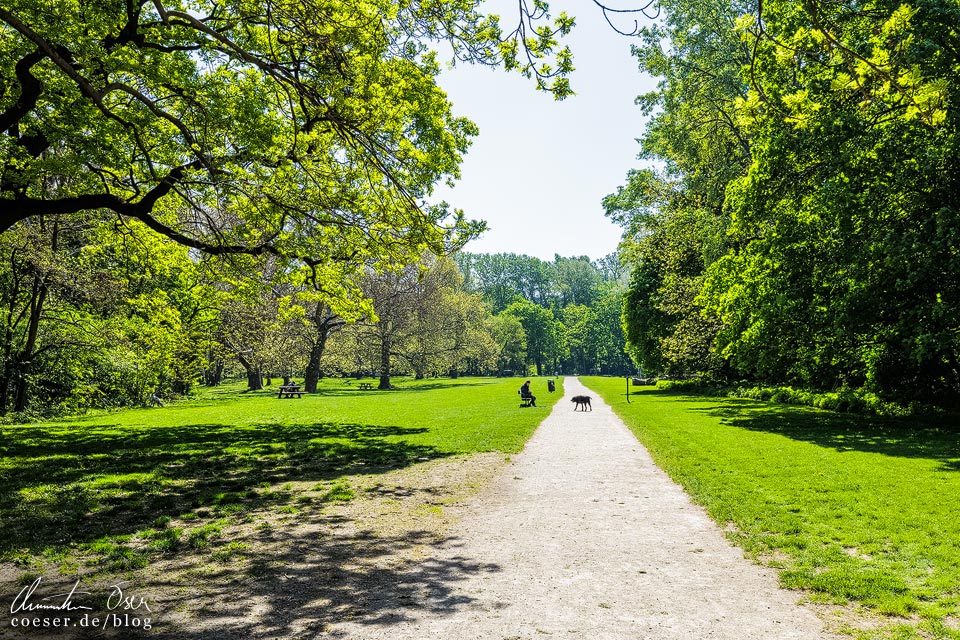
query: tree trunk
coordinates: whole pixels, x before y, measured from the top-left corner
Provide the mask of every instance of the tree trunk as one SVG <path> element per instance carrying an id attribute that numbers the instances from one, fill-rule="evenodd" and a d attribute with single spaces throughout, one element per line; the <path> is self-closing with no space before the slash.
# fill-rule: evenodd
<path id="1" fill-rule="evenodd" d="M 423 380 L 426 376 L 426 372 L 427 362 L 425 357 L 421 356 L 416 356 L 413 360 L 413 366 L 416 380 Z"/>
<path id="2" fill-rule="evenodd" d="M 312 320 L 317 332 L 317 338 L 312 346 L 306 370 L 304 383 L 306 392 L 311 393 L 316 393 L 318 382 L 323 375 L 321 364 L 326 344 L 330 335 L 347 323 L 336 315 L 324 304 L 317 303 Z"/>
<path id="3" fill-rule="evenodd" d="M 29 375 L 32 369 L 39 329 L 40 318 L 47 293 L 47 287 L 38 274 L 35 278 L 30 306 L 30 315 L 26 341 L 18 358 L 19 372 L 15 389 L 14 412 L 24 411 L 27 407 L 28 399 Z"/>
<path id="4" fill-rule="evenodd" d="M 13 355 L 14 329 L 13 319 L 15 315 L 15 302 L 19 295 L 19 286 L 20 278 L 14 277 L 9 292 L 9 306 L 6 312 L 6 325 L 4 335 L 2 362 L 2 371 L 0 371 L 0 405 L 0 415 L 5 415 L 8 409 L 10 388 L 13 381 L 14 369 Z M 16 262 L 11 259 L 11 274 L 16 270 Z"/>
<path id="5" fill-rule="evenodd" d="M 204 370 L 204 384 L 207 386 L 218 386 L 222 380 L 222 376 L 224 368 L 224 363 L 222 360 L 218 360 Z"/>
<path id="6" fill-rule="evenodd" d="M 381 343 L 381 366 L 378 390 L 389 390 L 391 387 L 391 353 L 392 343 L 389 335 L 383 335 Z"/>
<path id="7" fill-rule="evenodd" d="M 263 381 L 260 369 L 241 355 L 238 354 L 238 360 L 245 369 L 248 381 L 248 391 L 261 390 L 263 387 Z"/>
<path id="8" fill-rule="evenodd" d="M 14 361 L 17 370 L 17 379 L 15 384 L 14 411 L 23 411 L 27 408 L 29 385 L 29 375 L 32 371 L 39 332 L 39 326 L 48 289 L 44 274 L 35 267 L 33 277 L 26 341 L 23 348 Z M 50 245 L 51 255 L 56 255 L 59 247 L 59 221 L 55 219 L 50 230 Z M 43 229 L 43 218 L 40 222 Z"/>
<path id="9" fill-rule="evenodd" d="M 304 385 L 306 393 L 316 393 L 319 380 L 321 376 L 321 358 L 325 348 L 326 336 L 318 333 L 318 338 L 311 348 L 309 359 L 306 367 L 304 379 Z"/>
<path id="10" fill-rule="evenodd" d="M 12 355 L 12 342 L 13 344 L 12 330 L 7 330 L 5 337 L 2 364 L 2 370 L 0 370 L 0 415 L 7 414 L 10 387 L 12 380 L 13 370 Z"/>

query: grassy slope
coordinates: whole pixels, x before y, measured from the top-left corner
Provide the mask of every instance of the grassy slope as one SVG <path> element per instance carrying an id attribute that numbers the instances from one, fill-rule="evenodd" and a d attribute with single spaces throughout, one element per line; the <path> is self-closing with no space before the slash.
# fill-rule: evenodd
<path id="1" fill-rule="evenodd" d="M 651 390 L 634 392 L 626 404 L 622 379 L 586 378 L 582 380 L 606 399 L 648 448 L 656 461 L 723 525 L 733 523 L 732 540 L 777 569 L 785 586 L 810 590 L 818 600 L 835 603 L 856 602 L 885 617 L 879 629 L 860 633 L 866 637 L 917 637 L 920 629 L 929 637 L 960 638 L 954 624 L 960 608 L 960 430 L 953 424 L 932 424 L 867 418 L 745 400 L 706 398 Z"/>
<path id="2" fill-rule="evenodd" d="M 154 551 L 169 550 L 185 541 L 199 548 L 209 535 L 252 509 L 294 509 L 298 497 L 289 491 L 290 483 L 317 482 L 317 500 L 338 500 L 336 479 L 347 474 L 373 474 L 448 455 L 485 451 L 517 452 L 562 393 L 547 394 L 543 383 L 541 409 L 518 409 L 518 379 L 462 378 L 458 380 L 399 381 L 397 391 L 358 391 L 356 381 L 325 380 L 319 394 L 280 400 L 270 391 L 242 395 L 240 386 L 225 387 L 165 408 L 121 411 L 57 422 L 0 426 L 0 558 L 28 564 L 41 555 L 56 562 L 77 551 L 102 557 L 116 570 L 145 565 L 149 556 L 123 545 L 132 538 L 150 539 Z M 204 534 L 203 527 L 169 528 L 175 525 L 189 525 L 198 518 L 214 528 Z"/>

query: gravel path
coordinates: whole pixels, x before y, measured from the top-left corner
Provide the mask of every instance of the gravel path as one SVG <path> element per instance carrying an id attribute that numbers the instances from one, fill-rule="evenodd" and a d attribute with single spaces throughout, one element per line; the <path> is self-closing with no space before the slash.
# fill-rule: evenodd
<path id="1" fill-rule="evenodd" d="M 651 460 L 647 452 L 608 407 L 594 395 L 593 412 L 574 412 L 569 396 L 589 392 L 573 377 L 563 383 L 567 397 L 556 405 L 524 449 L 496 479 L 463 508 L 462 518 L 447 539 L 419 564 L 404 587 L 386 584 L 377 598 L 378 615 L 332 625 L 322 636 L 370 640 L 483 639 L 514 640 L 553 637 L 598 640 L 807 639 L 832 638 L 812 611 L 797 604 L 797 594 L 780 589 L 772 572 L 752 564 Z M 409 584 L 431 585 L 411 594 Z"/>

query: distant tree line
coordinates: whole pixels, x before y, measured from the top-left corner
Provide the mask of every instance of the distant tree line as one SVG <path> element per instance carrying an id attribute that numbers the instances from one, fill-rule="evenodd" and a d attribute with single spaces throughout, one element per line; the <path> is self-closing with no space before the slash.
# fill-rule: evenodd
<path id="1" fill-rule="evenodd" d="M 441 375 L 547 375 L 589 373 L 622 374 L 634 371 L 634 366 L 625 350 L 626 344 L 620 318 L 624 289 L 622 272 L 615 254 L 593 263 L 587 257 L 563 258 L 557 255 L 552 263 L 517 254 L 476 254 L 460 251 L 449 258 L 430 255 L 401 271 L 380 274 L 370 271 L 360 280 L 360 288 L 370 301 L 370 316 L 338 323 L 322 354 L 323 375 L 378 375 L 380 388 L 389 388 L 392 374 L 411 374 L 418 378 Z"/>
<path id="2" fill-rule="evenodd" d="M 414 264 L 381 272 L 367 267 L 349 285 L 359 297 L 345 300 L 318 291 L 308 272 L 271 256 L 235 256 L 228 260 L 198 254 L 132 220 L 120 228 L 107 216 L 92 214 L 67 218 L 37 217 L 0 234 L 0 312 L 3 365 L 0 369 L 0 412 L 57 413 L 95 407 L 142 405 L 155 393 L 165 397 L 189 393 L 196 384 L 213 385 L 240 375 L 253 390 L 288 376 L 303 380 L 310 392 L 324 376 L 379 376 L 382 389 L 390 387 L 392 375 L 439 376 L 547 373 L 622 373 L 632 370 L 619 321 L 624 283 L 613 256 L 593 264 L 588 258 L 559 258 L 550 263 L 526 256 L 455 253 L 452 259 L 426 252 Z"/>
<path id="3" fill-rule="evenodd" d="M 525 360 L 515 359 L 507 363 L 511 368 L 522 369 L 531 364 L 539 375 L 545 372 L 579 374 L 599 373 L 620 375 L 633 371 L 634 367 L 625 350 L 626 345 L 620 318 L 624 288 L 624 273 L 616 253 L 593 262 L 586 256 L 564 258 L 557 254 L 551 263 L 529 256 L 509 253 L 491 254 L 473 254 L 462 252 L 454 255 L 465 278 L 466 289 L 480 294 L 496 317 L 517 318 L 526 334 Z"/>

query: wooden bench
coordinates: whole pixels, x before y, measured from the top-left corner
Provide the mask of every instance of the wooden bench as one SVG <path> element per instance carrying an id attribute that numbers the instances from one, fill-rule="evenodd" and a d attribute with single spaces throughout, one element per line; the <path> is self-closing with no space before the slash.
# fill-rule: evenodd
<path id="1" fill-rule="evenodd" d="M 288 385 L 282 385 L 278 387 L 278 399 L 286 397 L 291 398 L 295 397 L 300 398 L 302 393 L 300 389 L 300 385 L 290 384 Z"/>
<path id="2" fill-rule="evenodd" d="M 522 408 L 531 407 L 533 402 L 534 398 L 529 396 L 522 396 L 521 394 L 519 407 Z"/>
<path id="3" fill-rule="evenodd" d="M 371 390 L 373 389 L 373 385 L 374 384 L 365 382 L 359 384 L 359 389 L 362 390 Z"/>

